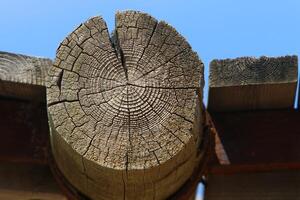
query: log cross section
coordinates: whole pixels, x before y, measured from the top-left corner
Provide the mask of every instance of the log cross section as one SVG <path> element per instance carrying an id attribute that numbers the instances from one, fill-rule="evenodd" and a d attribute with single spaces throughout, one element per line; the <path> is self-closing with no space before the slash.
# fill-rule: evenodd
<path id="1" fill-rule="evenodd" d="M 203 64 L 187 42 L 177 31 L 165 22 L 160 22 L 146 14 L 133 11 L 117 12 L 115 30 L 111 36 L 102 17 L 94 17 L 82 24 L 67 37 L 59 46 L 54 64 L 50 69 L 47 84 L 47 99 L 53 152 L 57 165 L 69 182 L 84 194 L 93 199 L 165 199 L 178 190 L 191 175 L 198 162 L 197 151 L 201 142 L 203 117 L 201 116 L 202 108 Z"/>

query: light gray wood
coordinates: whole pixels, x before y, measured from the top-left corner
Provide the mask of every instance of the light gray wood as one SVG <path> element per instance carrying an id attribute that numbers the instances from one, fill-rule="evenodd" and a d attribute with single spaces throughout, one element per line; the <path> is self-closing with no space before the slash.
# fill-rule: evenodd
<path id="1" fill-rule="evenodd" d="M 218 175 L 209 175 L 207 182 L 207 187 L 205 191 L 205 200 L 270 200 L 300 200 L 300 171 L 273 171 L 275 172 L 251 173 L 238 174 Z"/>
<path id="2" fill-rule="evenodd" d="M 41 86 L 45 86 L 45 82 L 47 71 L 52 64 L 52 60 L 45 58 L 40 58 L 11 53 L 5 52 L 0 52 L 0 96 L 23 98 L 24 99 L 32 99 L 36 100 L 45 101 L 45 89 Z"/>
<path id="3" fill-rule="evenodd" d="M 1 163 L 0 166 L 0 199 L 7 200 L 27 200 L 31 199 L 54 200 L 68 200 L 62 193 L 56 184 L 48 167 L 47 166 L 27 164 Z"/>
<path id="4" fill-rule="evenodd" d="M 298 73 L 298 61 L 297 56 L 286 56 L 284 57 L 261 57 L 257 59 L 250 57 L 244 57 L 235 59 L 213 60 L 210 64 L 210 75 L 208 109 L 212 111 L 227 111 L 242 110 L 265 109 L 288 108 L 292 108 L 294 105 L 297 83 Z"/>
<path id="5" fill-rule="evenodd" d="M 164 199 L 174 193 L 189 178 L 198 162 L 197 149 L 201 141 L 203 119 L 202 114 L 203 64 L 187 42 L 177 31 L 165 22 L 159 22 L 149 15 L 134 11 L 116 13 L 116 28 L 111 38 L 108 32 L 107 27 L 102 17 L 94 17 L 82 24 L 63 41 L 58 49 L 54 65 L 50 68 L 47 86 L 47 97 L 53 152 L 59 168 L 70 182 L 78 189 L 93 199 Z"/>

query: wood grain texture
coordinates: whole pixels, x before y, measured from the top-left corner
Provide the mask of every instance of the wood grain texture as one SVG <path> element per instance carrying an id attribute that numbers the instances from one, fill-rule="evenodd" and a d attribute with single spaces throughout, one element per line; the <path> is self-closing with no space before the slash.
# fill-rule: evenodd
<path id="1" fill-rule="evenodd" d="M 201 141 L 203 119 L 202 114 L 203 64 L 187 42 L 174 28 L 164 22 L 159 22 L 149 15 L 135 11 L 117 12 L 115 30 L 110 38 L 106 25 L 102 17 L 94 17 L 82 24 L 63 41 L 58 49 L 54 64 L 49 71 L 49 78 L 47 84 L 47 98 L 51 130 L 53 152 L 58 166 L 69 181 L 82 192 L 93 199 L 164 199 L 171 195 L 189 178 L 198 162 L 197 155 L 197 149 Z"/>
<path id="2" fill-rule="evenodd" d="M 52 64 L 51 59 L 33 57 L 17 54 L 4 52 L 0 52 L 0 95 L 2 96 L 15 97 L 25 99 L 33 99 L 43 101 L 46 99 L 41 86 L 45 86 L 45 82 L 47 71 Z"/>
<path id="3" fill-rule="evenodd" d="M 213 60 L 210 64 L 210 76 L 208 109 L 211 111 L 225 111 L 242 110 L 263 109 L 286 108 L 293 108 L 296 90 L 298 74 L 298 61 L 297 56 L 286 56 L 284 57 L 261 57 L 257 59 L 250 57 L 244 57 L 235 59 Z"/>

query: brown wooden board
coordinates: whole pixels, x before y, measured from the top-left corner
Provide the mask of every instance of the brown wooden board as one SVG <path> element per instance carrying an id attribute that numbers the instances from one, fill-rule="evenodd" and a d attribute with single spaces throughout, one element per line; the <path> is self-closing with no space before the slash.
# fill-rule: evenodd
<path id="1" fill-rule="evenodd" d="M 292 163 L 300 163 L 300 153 L 299 149 L 300 145 L 300 131 L 299 127 L 300 117 L 300 111 L 291 109 L 289 110 L 274 110 L 256 111 L 234 112 L 214 112 L 210 113 L 213 122 L 222 144 L 231 164 L 249 164 Z"/>
<path id="2" fill-rule="evenodd" d="M 40 163 L 47 164 L 46 155 L 46 150 L 49 140 L 49 132 L 48 128 L 46 107 L 45 103 L 41 103 L 23 100 L 14 99 L 1 96 L 0 99 L 0 113 L 1 111 L 0 120 L 0 133 L 1 137 L 0 144 L 0 161 L 9 162 L 7 161 L 19 162 Z M 43 92 L 45 93 L 45 88 L 43 88 Z"/>
<path id="3" fill-rule="evenodd" d="M 222 175 L 227 174 L 249 173 L 262 172 L 278 171 L 287 170 L 300 170 L 300 163 L 298 162 L 292 163 L 294 162 L 289 162 L 291 163 L 276 163 L 256 164 L 237 164 L 223 165 L 219 165 L 215 163 L 211 164 L 207 171 L 210 174 L 218 174 Z"/>
<path id="4" fill-rule="evenodd" d="M 208 181 L 205 192 L 205 200 L 272 200 L 300 200 L 300 170 L 296 171 L 288 171 L 255 173 L 251 173 L 223 175 L 210 174 L 208 177 Z"/>

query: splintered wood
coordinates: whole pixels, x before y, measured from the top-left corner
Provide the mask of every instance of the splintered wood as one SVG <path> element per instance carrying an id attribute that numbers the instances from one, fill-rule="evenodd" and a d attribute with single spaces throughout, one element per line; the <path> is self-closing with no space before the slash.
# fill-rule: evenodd
<path id="1" fill-rule="evenodd" d="M 54 65 L 50 68 L 47 85 L 47 99 L 50 121 L 53 153 L 58 166 L 70 183 L 83 193 L 93 199 L 165 199 L 178 190 L 191 175 L 199 160 L 197 153 L 201 140 L 203 119 L 202 110 L 203 64 L 187 42 L 174 28 L 164 22 L 160 22 L 146 14 L 133 11 L 116 13 L 116 25 L 115 30 L 110 38 L 106 24 L 101 17 L 94 17 L 82 24 L 65 39 L 58 48 Z"/>
<path id="2" fill-rule="evenodd" d="M 45 79 L 47 71 L 52 64 L 52 61 L 49 59 L 32 57 L 18 54 L 14 54 L 5 52 L 0 52 L 0 96 L 13 97 L 24 99 L 32 99 L 36 100 L 45 101 L 45 88 L 40 86 L 45 86 Z"/>
<path id="3" fill-rule="evenodd" d="M 259 58 L 245 57 L 235 59 L 213 60 L 210 64 L 210 76 L 209 93 L 208 110 L 213 111 L 233 111 L 261 109 L 293 108 L 296 91 L 298 74 L 298 63 L 297 56 L 287 56 L 283 57 L 263 57 Z"/>

